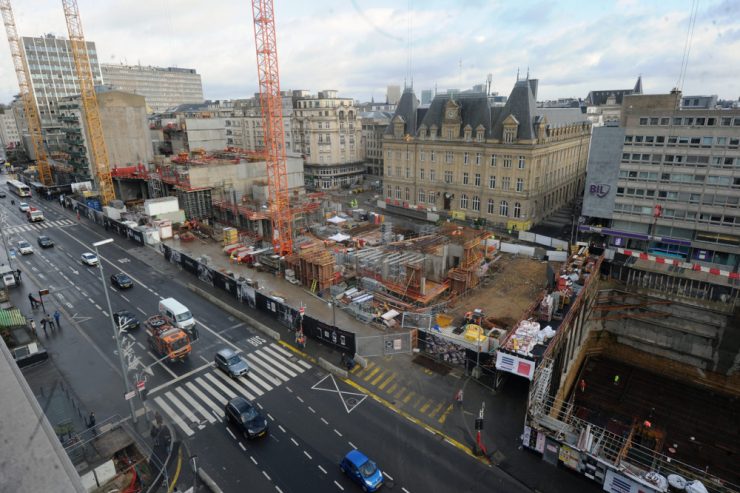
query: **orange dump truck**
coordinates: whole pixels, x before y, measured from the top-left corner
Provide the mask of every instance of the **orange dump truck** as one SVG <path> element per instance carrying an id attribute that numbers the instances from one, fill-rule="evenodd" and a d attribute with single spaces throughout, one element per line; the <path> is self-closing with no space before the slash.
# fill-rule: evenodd
<path id="1" fill-rule="evenodd" d="M 171 362 L 183 360 L 188 356 L 192 349 L 189 338 L 186 332 L 181 329 L 169 325 L 165 319 L 158 314 L 147 319 L 145 323 L 148 343 L 153 352 L 161 358 L 166 358 Z"/>

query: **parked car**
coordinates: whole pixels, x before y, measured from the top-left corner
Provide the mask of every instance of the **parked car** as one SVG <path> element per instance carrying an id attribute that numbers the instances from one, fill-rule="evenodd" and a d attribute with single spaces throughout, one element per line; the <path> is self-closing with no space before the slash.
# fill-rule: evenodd
<path id="1" fill-rule="evenodd" d="M 217 352 L 214 359 L 216 366 L 232 378 L 236 378 L 248 375 L 250 369 L 247 361 L 230 348 L 223 348 Z"/>
<path id="2" fill-rule="evenodd" d="M 19 206 L 20 211 L 25 212 L 27 212 L 30 208 L 30 206 L 25 202 L 21 202 L 20 201 Z"/>
<path id="3" fill-rule="evenodd" d="M 42 235 L 38 237 L 37 241 L 38 245 L 42 248 L 49 248 L 54 246 L 54 242 L 47 236 L 46 235 Z"/>
<path id="4" fill-rule="evenodd" d="M 133 287 L 133 280 L 129 276 L 124 273 L 119 273 L 111 275 L 110 279 L 112 285 L 120 289 L 127 289 Z"/>
<path id="5" fill-rule="evenodd" d="M 81 260 L 83 264 L 90 266 L 97 266 L 99 262 L 98 258 L 95 254 L 88 252 L 86 252 L 81 255 Z"/>
<path id="6" fill-rule="evenodd" d="M 266 435 L 269 429 L 267 420 L 253 404 L 245 398 L 241 396 L 236 396 L 229 401 L 225 406 L 225 413 L 227 422 L 234 424 L 247 439 L 251 439 Z"/>
<path id="7" fill-rule="evenodd" d="M 352 450 L 345 455 L 340 464 L 340 468 L 350 479 L 359 484 L 364 491 L 375 492 L 383 485 L 383 476 L 382 472 L 375 463 L 364 454 L 358 450 Z"/>
<path id="8" fill-rule="evenodd" d="M 6 193 L 4 191 L 0 191 L 0 198 L 6 198 Z"/>
<path id="9" fill-rule="evenodd" d="M 114 312 L 113 316 L 116 326 L 125 331 L 137 329 L 140 327 L 140 323 L 136 316 L 127 310 L 119 310 L 121 311 Z"/>
<path id="10" fill-rule="evenodd" d="M 19 251 L 22 255 L 33 254 L 34 250 L 30 243 L 24 240 L 22 240 L 17 243 Z"/>

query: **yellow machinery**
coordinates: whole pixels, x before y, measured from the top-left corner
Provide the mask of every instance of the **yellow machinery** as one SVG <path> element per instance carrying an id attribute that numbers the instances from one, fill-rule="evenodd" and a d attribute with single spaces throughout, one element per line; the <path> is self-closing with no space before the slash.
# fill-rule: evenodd
<path id="1" fill-rule="evenodd" d="M 47 186 L 53 185 L 50 167 L 43 139 L 40 115 L 31 86 L 31 77 L 26 58 L 22 49 L 16 27 L 10 0 L 0 0 L 0 8 L 7 33 L 10 50 L 18 81 L 21 98 L 35 155 L 40 182 Z"/>
<path id="2" fill-rule="evenodd" d="M 84 36 L 78 6 L 76 0 L 62 0 L 69 34 L 71 48 L 77 73 L 87 130 L 89 150 L 91 155 L 101 197 L 102 204 L 107 205 L 116 198 L 112 180 L 109 159 L 103 133 L 91 66 L 86 42 Z"/>

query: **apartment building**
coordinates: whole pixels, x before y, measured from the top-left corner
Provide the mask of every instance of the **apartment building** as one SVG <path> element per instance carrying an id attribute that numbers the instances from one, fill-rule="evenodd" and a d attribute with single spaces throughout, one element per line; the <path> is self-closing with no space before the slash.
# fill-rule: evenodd
<path id="1" fill-rule="evenodd" d="M 584 182 L 591 126 L 577 108 L 536 108 L 538 80 L 518 80 L 504 106 L 493 105 L 485 93 L 466 92 L 436 95 L 428 108 L 420 108 L 418 100 L 410 88 L 402 96 L 395 114 L 384 136 L 384 182 L 386 202 L 392 206 L 422 209 L 429 208 L 459 219 L 482 220 L 505 227 L 525 230 L 542 221 L 559 208 L 580 195 Z"/>
<path id="2" fill-rule="evenodd" d="M 125 92 L 144 96 L 149 112 L 159 113 L 186 103 L 204 103 L 201 75 L 191 68 L 163 67 L 115 64 L 101 64 L 102 77 L 105 83 L 115 89 Z"/>
<path id="3" fill-rule="evenodd" d="M 264 131 L 260 103 L 259 94 L 255 94 L 252 98 L 239 100 L 235 100 L 233 113 L 225 119 L 227 145 L 253 151 L 264 149 Z M 281 91 L 282 99 L 282 110 L 284 130 L 284 136 L 286 152 L 290 154 L 295 152 L 292 127 L 293 107 L 292 95 L 290 91 Z"/>
<path id="4" fill-rule="evenodd" d="M 20 142 L 21 138 L 18 129 L 18 125 L 14 110 L 11 106 L 4 106 L 0 106 L 0 143 L 4 148 L 11 144 L 16 144 Z"/>
<path id="5" fill-rule="evenodd" d="M 650 95 L 625 95 L 622 107 L 621 128 L 612 128 L 611 149 L 597 162 L 590 162 L 583 211 L 590 219 L 580 230 L 602 234 L 610 245 L 644 251 L 686 261 L 725 265 L 736 268 L 740 262 L 740 108 L 718 108 L 716 96 L 682 96 L 681 92 L 674 90 L 670 94 Z"/>
<path id="6" fill-rule="evenodd" d="M 306 91 L 293 91 L 293 131 L 295 142 L 295 151 L 304 156 L 305 177 L 309 187 L 327 190 L 350 186 L 361 181 L 366 169 L 361 153 L 361 122 L 354 101 L 350 98 L 340 98 L 335 90 L 324 90 L 313 96 Z"/>
<path id="7" fill-rule="evenodd" d="M 590 91 L 585 100 L 587 117 L 594 127 L 617 124 L 621 121 L 621 115 L 622 103 L 624 96 L 632 94 L 643 94 L 641 77 L 639 76 L 633 89 L 602 90 Z"/>
<path id="8" fill-rule="evenodd" d="M 66 97 L 79 94 L 80 90 L 69 39 L 60 38 L 50 34 L 40 37 L 22 37 L 21 44 L 28 64 L 31 77 L 31 86 L 38 105 L 45 140 L 50 151 L 63 150 L 65 137 L 59 124 L 59 120 L 55 112 L 54 103 Z M 87 41 L 87 49 L 95 85 L 101 85 L 103 80 L 98 60 L 95 42 Z"/>
<path id="9" fill-rule="evenodd" d="M 360 117 L 362 130 L 361 135 L 361 154 L 366 164 L 367 175 L 383 176 L 383 136 L 393 116 L 392 113 L 385 111 L 370 111 L 360 113 Z"/>

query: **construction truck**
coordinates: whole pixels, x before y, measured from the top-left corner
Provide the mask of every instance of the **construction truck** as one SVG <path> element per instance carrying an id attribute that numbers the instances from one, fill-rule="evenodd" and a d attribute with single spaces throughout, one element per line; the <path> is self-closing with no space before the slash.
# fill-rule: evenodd
<path id="1" fill-rule="evenodd" d="M 152 351 L 161 358 L 166 358 L 171 362 L 182 361 L 189 355 L 192 350 L 189 337 L 185 331 L 169 324 L 164 317 L 160 315 L 156 315 L 146 319 L 145 324 L 148 344 Z"/>
<path id="2" fill-rule="evenodd" d="M 31 207 L 26 211 L 27 218 L 29 222 L 34 222 L 43 221 L 44 219 L 43 211 L 35 207 Z"/>

